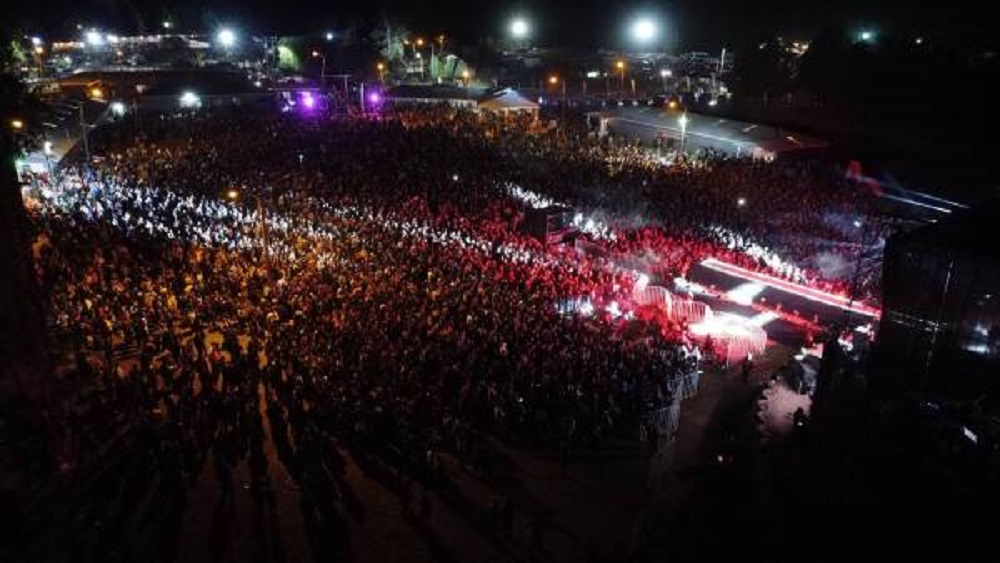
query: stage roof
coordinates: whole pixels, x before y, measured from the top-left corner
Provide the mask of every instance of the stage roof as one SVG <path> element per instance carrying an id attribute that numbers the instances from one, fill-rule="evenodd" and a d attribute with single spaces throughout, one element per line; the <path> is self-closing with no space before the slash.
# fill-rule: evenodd
<path id="1" fill-rule="evenodd" d="M 512 89 L 507 88 L 494 93 L 479 101 L 479 108 L 494 111 L 516 111 L 520 110 L 535 111 L 539 108 L 538 104 L 522 96 Z"/>
<path id="2" fill-rule="evenodd" d="M 685 133 L 685 142 L 708 148 L 747 155 L 753 154 L 756 149 L 772 153 L 776 156 L 807 150 L 821 150 L 830 146 L 827 141 L 778 127 L 739 121 L 713 116 L 687 112 L 688 121 Z M 662 108 L 645 106 L 616 108 L 603 113 L 609 118 L 612 129 L 651 140 L 661 133 L 677 139 L 681 134 L 680 113 Z"/>

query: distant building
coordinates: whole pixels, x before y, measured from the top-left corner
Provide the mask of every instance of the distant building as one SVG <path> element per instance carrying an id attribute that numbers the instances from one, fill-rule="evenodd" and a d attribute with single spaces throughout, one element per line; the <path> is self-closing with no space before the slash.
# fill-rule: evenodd
<path id="1" fill-rule="evenodd" d="M 476 108 L 478 96 L 482 94 L 482 90 L 445 85 L 402 84 L 388 89 L 385 93 L 385 100 L 390 103 L 404 105 L 448 105 L 454 107 Z"/>
<path id="2" fill-rule="evenodd" d="M 388 102 L 403 105 L 443 105 L 501 113 L 526 112 L 537 115 L 539 108 L 538 104 L 522 96 L 512 89 L 506 88 L 494 91 L 443 85 L 400 85 L 386 90 L 385 97 Z"/>

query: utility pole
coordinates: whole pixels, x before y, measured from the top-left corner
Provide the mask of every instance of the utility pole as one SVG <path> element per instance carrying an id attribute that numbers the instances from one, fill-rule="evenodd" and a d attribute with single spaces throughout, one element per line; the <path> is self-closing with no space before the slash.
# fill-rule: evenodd
<path id="1" fill-rule="evenodd" d="M 266 265 L 270 262 L 269 250 L 268 233 L 267 216 L 265 207 L 263 203 L 262 196 L 258 194 L 257 199 L 257 205 L 258 219 L 260 223 L 260 231 L 263 248 L 263 258 Z"/>
<path id="2" fill-rule="evenodd" d="M 92 161 L 89 144 L 89 127 L 85 121 L 84 110 L 84 105 L 81 101 L 78 107 L 79 111 L 79 118 L 80 122 L 82 139 L 84 147 L 86 158 L 87 167 L 89 167 Z"/>

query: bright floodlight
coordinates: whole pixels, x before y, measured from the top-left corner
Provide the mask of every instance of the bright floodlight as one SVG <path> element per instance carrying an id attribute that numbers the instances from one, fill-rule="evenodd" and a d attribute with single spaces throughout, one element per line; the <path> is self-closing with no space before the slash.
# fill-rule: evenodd
<path id="1" fill-rule="evenodd" d="M 868 30 L 862 30 L 859 35 L 860 40 L 864 42 L 869 42 L 873 40 L 875 36 L 875 32 Z"/>
<path id="2" fill-rule="evenodd" d="M 235 45 L 236 41 L 236 35 L 234 31 L 227 28 L 222 28 L 217 34 L 216 38 L 219 44 L 223 47 L 227 49 Z"/>
<path id="3" fill-rule="evenodd" d="M 643 17 L 636 20 L 631 27 L 631 34 L 634 39 L 641 43 L 648 43 L 655 39 L 658 34 L 658 28 L 655 21 L 647 17 Z"/>
<path id="4" fill-rule="evenodd" d="M 689 122 L 689 119 L 686 114 L 683 114 L 678 118 L 678 122 L 681 127 L 685 129 Z"/>
<path id="5" fill-rule="evenodd" d="M 329 32 L 329 31 L 325 33 L 325 39 L 328 41 L 332 41 L 334 37 L 334 36 L 333 32 Z"/>
<path id="6" fill-rule="evenodd" d="M 521 17 L 517 17 L 512 20 L 510 24 L 510 32 L 512 36 L 518 39 L 526 38 L 530 32 L 530 26 L 527 20 Z"/>
<path id="7" fill-rule="evenodd" d="M 104 41 L 103 35 L 99 32 L 95 30 L 90 30 L 86 32 L 85 37 L 86 43 L 91 46 L 98 46 L 103 45 Z"/>
<path id="8" fill-rule="evenodd" d="M 109 107 L 112 113 L 117 116 L 123 116 L 126 112 L 126 108 L 123 102 L 117 101 L 111 103 Z"/>
<path id="9" fill-rule="evenodd" d="M 740 197 L 737 201 L 737 205 L 740 207 L 742 207 L 746 205 L 746 200 L 744 197 Z"/>
<path id="10" fill-rule="evenodd" d="M 173 25 L 171 21 L 167 20 L 166 20 L 162 22 L 162 27 L 165 29 L 171 29 Z"/>
<path id="11" fill-rule="evenodd" d="M 200 97 L 196 93 L 189 91 L 185 91 L 180 97 L 180 103 L 181 107 L 186 108 L 192 108 L 197 107 L 200 103 Z"/>
<path id="12" fill-rule="evenodd" d="M 40 37 L 34 36 L 31 39 L 32 45 L 35 47 L 42 46 L 43 42 Z"/>
<path id="13" fill-rule="evenodd" d="M 663 78 L 671 77 L 673 72 L 669 69 L 662 69 L 660 73 Z"/>

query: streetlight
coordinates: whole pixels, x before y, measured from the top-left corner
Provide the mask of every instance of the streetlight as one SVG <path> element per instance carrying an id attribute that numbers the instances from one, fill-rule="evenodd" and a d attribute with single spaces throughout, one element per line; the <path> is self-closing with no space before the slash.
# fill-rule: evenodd
<path id="1" fill-rule="evenodd" d="M 244 186 L 242 187 L 230 187 L 222 193 L 222 197 L 231 203 L 236 204 L 245 196 L 249 202 L 251 200 L 256 204 L 257 226 L 261 239 L 263 258 L 265 261 L 269 261 L 269 247 L 268 208 L 265 204 L 264 194 L 258 193 L 252 193 Z M 264 189 L 269 192 L 270 197 L 273 198 L 273 191 L 265 185 Z"/>
<path id="2" fill-rule="evenodd" d="M 661 69 L 660 74 L 662 83 L 662 87 L 665 92 L 666 88 L 667 78 L 672 77 L 672 71 L 669 69 Z"/>
<path id="3" fill-rule="evenodd" d="M 746 205 L 747 201 L 744 197 L 739 197 L 737 201 L 737 205 L 740 207 L 744 207 Z"/>
<path id="4" fill-rule="evenodd" d="M 172 28 L 173 26 L 172 22 L 168 20 L 164 20 L 162 23 L 163 28 L 168 30 Z"/>
<path id="5" fill-rule="evenodd" d="M 524 40 L 531 34 L 531 27 L 528 21 L 522 17 L 515 17 L 510 21 L 509 29 L 511 36 L 519 40 Z"/>
<path id="6" fill-rule="evenodd" d="M 41 38 L 37 36 L 33 36 L 32 38 L 31 36 L 31 42 L 34 47 L 42 46 L 43 42 Z"/>
<path id="7" fill-rule="evenodd" d="M 104 96 L 103 90 L 99 87 L 94 87 L 89 90 L 90 97 L 94 99 L 101 100 Z"/>
<path id="8" fill-rule="evenodd" d="M 652 18 L 646 17 L 639 17 L 630 25 L 630 33 L 633 40 L 642 45 L 648 45 L 654 41 L 659 34 L 659 29 L 657 24 Z"/>
<path id="9" fill-rule="evenodd" d="M 461 75 L 463 79 L 463 83 L 466 88 L 468 87 L 470 75 L 469 71 L 466 69 L 462 71 Z"/>
<path id="10" fill-rule="evenodd" d="M 237 40 L 236 33 L 231 29 L 227 28 L 223 28 L 218 31 L 216 38 L 217 42 L 227 51 L 234 46 Z"/>
<path id="11" fill-rule="evenodd" d="M 382 62 L 378 62 L 376 65 L 377 70 L 379 74 L 380 81 L 384 84 L 385 80 L 384 75 L 385 68 L 385 64 Z"/>
<path id="12" fill-rule="evenodd" d="M 561 83 L 561 89 L 562 97 L 560 127 L 565 135 L 565 120 L 567 101 L 566 81 L 561 79 L 556 75 L 551 75 L 549 78 L 549 83 L 554 86 Z"/>
<path id="13" fill-rule="evenodd" d="M 620 90 L 624 92 L 624 83 L 626 66 L 625 61 L 621 60 L 617 60 L 615 64 L 616 69 L 618 69 L 620 76 Z"/>
<path id="14" fill-rule="evenodd" d="M 430 57 L 428 65 L 432 80 L 434 80 L 435 62 L 435 51 L 434 42 L 432 39 L 429 43 L 430 49 Z M 414 51 L 418 59 L 422 59 L 421 53 L 417 51 L 417 47 L 422 47 L 426 44 L 423 38 L 417 38 L 414 43 Z M 422 81 L 424 78 L 423 61 L 421 60 L 421 67 Z"/>
<path id="15" fill-rule="evenodd" d="M 198 107 L 201 103 L 200 97 L 195 93 L 191 91 L 186 91 L 180 96 L 179 101 L 181 108 L 194 108 Z"/>
<path id="16" fill-rule="evenodd" d="M 113 114 L 119 117 L 123 116 L 126 112 L 125 104 L 119 101 L 115 101 L 110 104 L 109 108 L 112 113 Z"/>
<path id="17" fill-rule="evenodd" d="M 334 38 L 334 33 L 330 31 L 328 31 L 325 33 L 325 37 L 326 41 L 332 41 Z"/>
<path id="18" fill-rule="evenodd" d="M 678 122 L 681 128 L 681 135 L 680 152 L 683 153 L 686 134 L 686 130 L 689 120 L 685 112 L 678 118 Z"/>
<path id="19" fill-rule="evenodd" d="M 13 119 L 10 123 L 11 127 L 16 131 L 22 130 L 24 127 L 24 123 L 22 120 L 18 119 Z"/>
<path id="20" fill-rule="evenodd" d="M 314 49 L 311 53 L 312 58 L 320 58 L 322 62 L 321 71 L 321 84 L 325 87 L 325 79 L 326 59 L 325 55 Z"/>
<path id="21" fill-rule="evenodd" d="M 104 44 L 104 38 L 101 33 L 96 30 L 91 29 L 85 33 L 85 42 L 92 47 L 96 47 L 100 46 Z"/>

